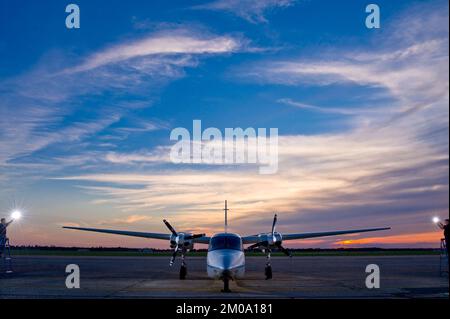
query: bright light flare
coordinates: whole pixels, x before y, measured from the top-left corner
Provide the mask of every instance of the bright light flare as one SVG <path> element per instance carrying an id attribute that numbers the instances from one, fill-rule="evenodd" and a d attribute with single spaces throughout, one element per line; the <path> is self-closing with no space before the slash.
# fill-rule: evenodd
<path id="1" fill-rule="evenodd" d="M 439 217 L 433 217 L 432 221 L 434 221 L 432 222 L 436 224 L 439 223 L 440 220 Z"/>
<path id="2" fill-rule="evenodd" d="M 17 220 L 21 218 L 22 217 L 22 213 L 20 211 L 16 210 L 11 213 L 11 217 L 12 219 Z"/>

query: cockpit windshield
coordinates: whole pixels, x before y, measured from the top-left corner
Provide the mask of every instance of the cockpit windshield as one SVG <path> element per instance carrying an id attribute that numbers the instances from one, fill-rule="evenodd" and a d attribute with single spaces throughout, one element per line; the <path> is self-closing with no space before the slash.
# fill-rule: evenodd
<path id="1" fill-rule="evenodd" d="M 226 236 L 218 236 L 211 238 L 211 240 L 209 248 L 210 251 L 220 249 L 226 249 L 241 250 L 242 243 L 240 237 L 236 236 L 224 235 Z"/>

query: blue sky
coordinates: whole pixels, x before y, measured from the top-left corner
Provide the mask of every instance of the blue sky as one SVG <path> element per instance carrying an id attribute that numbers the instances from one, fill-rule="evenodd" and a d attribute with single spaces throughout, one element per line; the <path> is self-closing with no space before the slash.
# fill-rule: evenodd
<path id="1" fill-rule="evenodd" d="M 165 231 L 162 219 L 167 218 L 180 229 L 211 232 L 222 229 L 221 203 L 228 198 L 232 211 L 231 223 L 237 232 L 252 233 L 268 230 L 274 210 L 280 215 L 280 230 L 295 232 L 389 225 L 394 229 L 386 236 L 352 236 L 353 245 L 432 246 L 439 235 L 430 223 L 431 216 L 448 217 L 448 3 L 444 1 L 376 1 L 381 10 L 381 29 L 368 29 L 364 26 L 366 1 L 217 0 L 205 1 L 76 1 L 81 11 L 81 29 L 70 30 L 65 27 L 65 1 L 12 1 L 0 0 L 0 209 L 5 215 L 15 204 L 26 212 L 24 220 L 11 230 L 18 243 L 143 246 L 161 244 L 147 241 L 93 234 L 72 234 L 59 229 L 64 224 L 155 231 Z M 253 165 L 175 165 L 168 160 L 170 130 L 176 127 L 191 129 L 193 119 L 200 119 L 205 127 L 276 127 L 280 134 L 278 174 L 261 176 Z M 300 246 L 335 247 L 342 244 L 340 238 L 294 243 Z"/>

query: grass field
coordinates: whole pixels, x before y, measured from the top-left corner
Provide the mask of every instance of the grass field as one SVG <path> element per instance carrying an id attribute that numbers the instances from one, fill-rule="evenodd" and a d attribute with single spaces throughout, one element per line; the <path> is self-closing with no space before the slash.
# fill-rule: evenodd
<path id="1" fill-rule="evenodd" d="M 22 249 L 14 250 L 10 251 L 12 255 L 21 256 L 87 256 L 136 257 L 171 256 L 172 252 L 151 252 L 129 251 L 94 251 L 82 250 L 78 251 L 74 250 L 50 250 Z M 388 256 L 423 255 L 439 255 L 439 250 L 414 250 L 406 249 L 404 250 L 388 250 L 366 251 L 344 251 L 340 250 L 334 251 L 298 251 L 291 253 L 295 256 L 301 257 L 304 256 L 380 256 Z M 189 256 L 206 256 L 206 252 L 200 252 L 196 251 L 188 253 Z M 265 256 L 262 252 L 246 252 L 246 256 Z M 284 254 L 275 251 L 271 256 L 284 256 Z"/>

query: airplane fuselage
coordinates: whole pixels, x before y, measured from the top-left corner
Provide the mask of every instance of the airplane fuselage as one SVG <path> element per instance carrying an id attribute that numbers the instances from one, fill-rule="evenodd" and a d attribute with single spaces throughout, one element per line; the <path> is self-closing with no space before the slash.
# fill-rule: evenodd
<path id="1" fill-rule="evenodd" d="M 207 273 L 210 278 L 219 279 L 234 279 L 243 278 L 245 274 L 245 258 L 242 239 L 239 235 L 232 233 L 220 233 L 211 237 L 208 249 L 207 258 Z"/>

